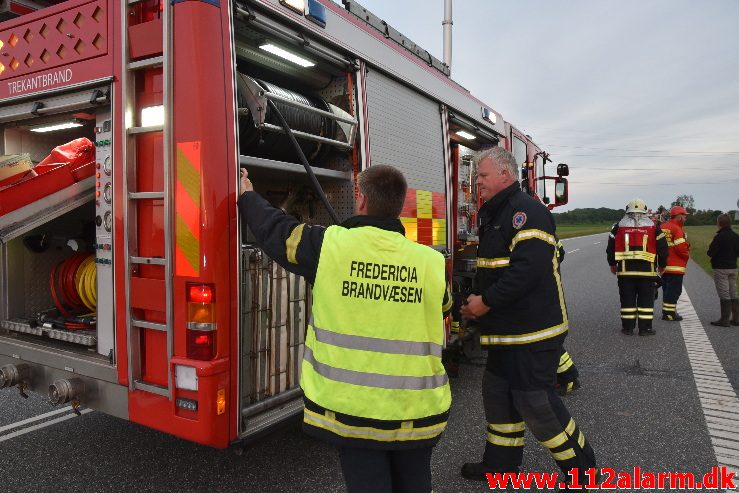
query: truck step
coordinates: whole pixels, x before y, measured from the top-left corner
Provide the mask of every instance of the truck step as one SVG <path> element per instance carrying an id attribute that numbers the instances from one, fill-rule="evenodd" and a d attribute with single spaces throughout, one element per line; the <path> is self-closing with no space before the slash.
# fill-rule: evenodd
<path id="1" fill-rule="evenodd" d="M 22 319 L 13 319 L 9 320 L 0 321 L 0 328 L 20 333 L 38 336 L 45 336 L 52 339 L 90 347 L 95 347 L 97 343 L 96 333 L 95 329 L 77 329 L 73 330 L 67 329 L 63 329 L 51 326 L 32 326 L 26 321 Z"/>

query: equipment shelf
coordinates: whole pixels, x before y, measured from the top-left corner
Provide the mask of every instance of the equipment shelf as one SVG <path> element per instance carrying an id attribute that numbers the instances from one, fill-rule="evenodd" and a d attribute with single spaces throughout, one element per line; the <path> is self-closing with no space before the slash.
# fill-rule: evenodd
<path id="1" fill-rule="evenodd" d="M 240 165 L 245 166 L 249 169 L 253 168 L 267 170 L 290 173 L 296 175 L 303 175 L 307 176 L 307 172 L 302 165 L 298 164 L 280 161 L 276 161 L 249 156 L 240 155 L 239 158 Z M 340 171 L 317 167 L 313 167 L 313 171 L 317 178 L 321 178 L 331 180 L 350 181 L 352 178 L 352 173 L 347 171 Z"/>

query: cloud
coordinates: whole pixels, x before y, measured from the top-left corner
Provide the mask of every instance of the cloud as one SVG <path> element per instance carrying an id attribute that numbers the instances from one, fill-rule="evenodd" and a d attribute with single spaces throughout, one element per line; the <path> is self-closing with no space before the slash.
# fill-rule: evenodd
<path id="1" fill-rule="evenodd" d="M 733 209 L 739 196 L 739 153 L 739 125 L 739 46 L 736 23 L 739 18 L 739 1 L 725 0 L 697 3 L 691 0 L 606 0 L 595 2 L 589 0 L 492 2 L 488 0 L 464 0 L 453 3 L 454 20 L 452 77 L 502 114 L 505 119 L 530 135 L 551 154 L 555 162 L 567 162 L 571 169 L 570 208 L 607 206 L 620 208 L 632 195 L 644 197 L 650 205 L 669 204 L 678 194 L 693 194 L 698 208 Z M 360 3 L 441 59 L 443 2 L 364 0 Z"/>

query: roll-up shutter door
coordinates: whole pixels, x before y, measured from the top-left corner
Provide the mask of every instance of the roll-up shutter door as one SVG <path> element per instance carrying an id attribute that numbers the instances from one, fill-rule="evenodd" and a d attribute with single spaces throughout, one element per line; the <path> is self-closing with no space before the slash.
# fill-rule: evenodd
<path id="1" fill-rule="evenodd" d="M 438 103 L 375 70 L 369 69 L 366 78 L 367 117 L 369 129 L 369 144 L 371 165 L 385 164 L 394 166 L 404 172 L 409 188 L 404 207 L 400 218 L 406 230 L 406 237 L 420 243 L 439 249 L 447 248 L 444 145 L 440 107 Z"/>
<path id="2" fill-rule="evenodd" d="M 401 170 L 406 177 L 409 187 L 436 192 L 444 192 L 445 188 L 443 141 L 439 104 L 375 70 L 369 69 L 366 82 L 371 164 L 389 164 Z"/>

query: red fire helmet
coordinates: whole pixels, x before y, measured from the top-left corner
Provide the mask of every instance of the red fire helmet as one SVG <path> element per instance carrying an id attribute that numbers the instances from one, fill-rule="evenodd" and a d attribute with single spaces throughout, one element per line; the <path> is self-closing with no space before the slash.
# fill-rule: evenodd
<path id="1" fill-rule="evenodd" d="M 689 213 L 684 207 L 680 206 L 673 206 L 670 210 L 670 216 L 673 217 L 678 216 L 676 215 L 683 214 L 688 215 Z"/>

